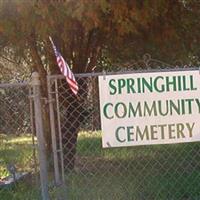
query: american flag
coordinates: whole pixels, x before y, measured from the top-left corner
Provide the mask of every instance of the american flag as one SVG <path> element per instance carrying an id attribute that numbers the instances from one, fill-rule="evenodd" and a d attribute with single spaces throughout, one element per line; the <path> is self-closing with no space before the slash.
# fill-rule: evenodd
<path id="1" fill-rule="evenodd" d="M 49 37 L 50 40 L 56 57 L 57 63 L 59 67 L 61 72 L 65 77 L 70 87 L 70 88 L 75 95 L 77 95 L 78 91 L 78 85 L 75 79 L 74 75 L 70 69 L 69 66 L 55 46 L 53 41 L 51 37 Z"/>

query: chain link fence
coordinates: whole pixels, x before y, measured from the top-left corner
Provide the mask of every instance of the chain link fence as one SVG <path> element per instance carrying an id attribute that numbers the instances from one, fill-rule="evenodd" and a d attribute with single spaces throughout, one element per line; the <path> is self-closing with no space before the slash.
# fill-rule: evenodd
<path id="1" fill-rule="evenodd" d="M 58 173 L 65 184 L 65 188 L 58 187 L 58 194 L 57 198 L 73 200 L 91 200 L 95 199 L 102 200 L 200 200 L 200 143 L 194 143 L 177 144 L 163 145 L 141 146 L 134 147 L 102 149 L 101 140 L 101 132 L 98 85 L 98 73 L 87 74 L 77 75 L 77 80 L 79 84 L 79 97 L 73 96 L 63 76 L 49 76 L 49 89 L 54 110 L 54 117 L 56 141 L 56 156 L 58 156 Z"/>
<path id="2" fill-rule="evenodd" d="M 14 199 L 18 200 L 25 199 L 40 199 L 40 194 L 38 186 L 36 186 L 38 169 L 37 166 L 37 153 L 35 149 L 36 140 L 34 135 L 33 118 L 33 103 L 30 97 L 30 87 L 25 83 L 19 83 L 15 84 L 0 84 L 0 200 Z"/>
<path id="3" fill-rule="evenodd" d="M 44 99 L 39 92 L 39 84 L 35 86 L 34 93 L 27 84 L 0 84 L 0 199 L 42 199 L 40 192 L 40 184 L 36 181 L 38 172 L 40 172 L 41 180 L 45 178 L 43 170 L 38 170 L 37 152 L 35 150 L 36 139 L 33 133 L 38 129 L 42 134 L 42 124 L 33 108 L 34 103 L 38 113 L 41 108 L 35 101 L 46 103 L 41 107 L 45 109 L 48 102 L 49 106 L 52 143 L 52 154 L 48 155 L 49 179 L 55 176 L 55 184 L 50 181 L 49 188 L 50 199 L 77 200 L 151 200 L 200 200 L 200 145 L 198 142 L 181 144 L 158 145 L 103 149 L 101 139 L 101 132 L 98 83 L 98 76 L 103 73 L 92 73 L 76 75 L 79 86 L 79 96 L 77 97 L 72 94 L 67 83 L 63 76 L 59 75 L 48 76 L 48 89 L 49 99 Z M 38 138 L 40 152 L 44 154 L 44 144 Z M 44 194 L 46 185 L 43 185 L 43 199 L 48 198 L 48 194 Z M 41 164 L 44 157 L 40 154 L 39 158 Z M 12 182 L 15 178 L 14 184 L 9 184 L 7 180 Z M 54 171 L 51 170 L 51 166 L 54 166 Z"/>

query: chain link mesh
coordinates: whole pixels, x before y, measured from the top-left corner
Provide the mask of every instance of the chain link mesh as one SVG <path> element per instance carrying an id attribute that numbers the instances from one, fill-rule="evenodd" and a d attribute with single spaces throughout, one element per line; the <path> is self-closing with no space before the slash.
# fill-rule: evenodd
<path id="1" fill-rule="evenodd" d="M 36 177 L 37 165 L 36 160 L 37 154 L 35 150 L 35 139 L 32 134 L 33 130 L 32 123 L 32 102 L 29 97 L 30 89 L 28 84 L 0 84 L 0 200 L 15 199 L 39 199 L 39 190 L 35 184 L 37 179 Z"/>
<path id="2" fill-rule="evenodd" d="M 57 129 L 57 138 L 59 138 L 59 130 L 62 136 L 61 140 L 62 144 L 67 195 L 66 199 L 75 200 L 75 199 L 88 200 L 98 199 L 101 200 L 200 200 L 200 143 L 193 143 L 162 145 L 142 146 L 123 148 L 102 149 L 101 144 L 100 112 L 99 105 L 98 76 L 94 74 L 80 75 L 76 77 L 80 87 L 78 99 L 72 93 L 63 77 L 59 76 L 52 76 L 51 81 L 51 91 L 53 95 L 56 118 L 55 118 Z M 62 192 L 57 195 L 61 196 Z"/>

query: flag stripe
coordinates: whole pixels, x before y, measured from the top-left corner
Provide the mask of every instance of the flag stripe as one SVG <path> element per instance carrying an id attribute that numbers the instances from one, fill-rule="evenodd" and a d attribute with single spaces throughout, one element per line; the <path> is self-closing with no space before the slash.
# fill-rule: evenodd
<path id="1" fill-rule="evenodd" d="M 73 84 L 72 84 L 68 81 L 71 80 L 66 78 L 67 82 L 71 85 L 71 89 L 77 90 L 78 89 L 77 85 Z"/>
<path id="2" fill-rule="evenodd" d="M 71 81 L 72 80 L 67 78 L 67 82 L 71 85 L 71 87 L 77 90 L 78 88 L 78 87 L 75 83 Z"/>
<path id="3" fill-rule="evenodd" d="M 60 53 L 57 49 L 53 42 L 53 41 L 50 36 L 49 38 L 50 40 L 56 57 L 57 63 L 59 67 L 62 74 L 66 77 L 66 81 L 68 82 L 70 88 L 75 95 L 77 95 L 78 91 L 78 85 L 75 79 L 74 75 L 70 69 L 69 66 Z"/>

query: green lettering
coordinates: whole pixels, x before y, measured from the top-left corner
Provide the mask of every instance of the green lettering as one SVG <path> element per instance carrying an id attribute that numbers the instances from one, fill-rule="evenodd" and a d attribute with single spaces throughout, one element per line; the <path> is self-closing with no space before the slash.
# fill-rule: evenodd
<path id="1" fill-rule="evenodd" d="M 126 139 L 123 139 L 119 137 L 119 131 L 122 130 L 120 129 L 125 130 L 125 127 L 118 127 L 115 132 L 115 135 L 118 142 L 122 143 L 126 141 Z"/>
<path id="2" fill-rule="evenodd" d="M 183 90 L 186 91 L 190 89 L 188 88 L 187 87 L 187 83 L 186 78 L 187 77 L 183 76 Z"/>
<path id="3" fill-rule="evenodd" d="M 169 100 L 170 110 L 170 115 L 173 115 L 173 110 L 178 114 L 180 115 L 181 113 L 180 107 L 180 103 L 179 99 L 177 102 L 178 102 L 177 106 L 172 100 Z"/>
<path id="4" fill-rule="evenodd" d="M 181 80 L 182 76 L 178 76 L 178 91 L 182 91 L 182 86 L 181 82 L 182 78 Z"/>
<path id="5" fill-rule="evenodd" d="M 144 88 L 146 88 L 151 92 L 153 92 L 153 88 L 152 85 L 153 87 L 152 81 L 152 77 L 150 77 L 150 83 L 148 82 L 147 81 L 145 78 L 142 78 L 142 85 L 143 93 L 145 93 L 146 89 Z"/>
<path id="6" fill-rule="evenodd" d="M 158 102 L 158 106 L 159 112 L 162 116 L 166 116 L 167 115 L 169 111 L 169 107 L 168 104 L 169 104 L 167 99 L 166 101 L 166 110 L 164 113 L 163 109 L 165 106 L 162 106 L 161 102 L 162 104 L 162 102 L 160 99 Z"/>
<path id="7" fill-rule="evenodd" d="M 155 134 L 157 133 L 157 125 L 152 125 L 150 126 L 151 134 L 151 139 L 153 140 L 157 140 L 158 139 Z"/>
<path id="8" fill-rule="evenodd" d="M 169 139 L 175 139 L 175 136 L 171 135 L 175 132 L 174 126 L 176 125 L 174 124 L 170 124 L 168 125 L 169 131 Z"/>
<path id="9" fill-rule="evenodd" d="M 127 139 L 130 143 L 130 141 L 134 141 L 134 139 L 130 137 L 134 135 L 133 129 L 135 128 L 132 126 L 128 126 L 127 129 Z"/>
<path id="10" fill-rule="evenodd" d="M 154 87 L 157 92 L 163 92 L 165 88 L 164 85 L 165 84 L 161 84 L 159 89 L 158 87 L 158 80 L 161 79 L 163 80 L 163 77 L 161 76 L 159 76 L 155 78 L 154 83 Z"/>
<path id="11" fill-rule="evenodd" d="M 191 114 L 192 112 L 192 102 L 195 100 L 193 99 L 185 99 L 185 100 L 188 104 L 188 114 Z"/>
<path id="12" fill-rule="evenodd" d="M 123 79 L 119 79 L 118 82 L 118 93 L 121 94 L 122 92 L 122 88 L 124 88 L 126 84 L 125 80 Z"/>
<path id="13" fill-rule="evenodd" d="M 113 79 L 112 78 L 109 82 L 110 91 L 110 95 L 112 95 L 116 94 L 117 90 L 117 89 L 114 84 L 115 84 L 115 80 Z"/>
<path id="14" fill-rule="evenodd" d="M 127 93 L 133 92 L 131 93 L 136 93 L 136 92 L 133 86 L 134 86 L 134 79 L 130 78 L 128 78 L 127 81 Z"/>
<path id="15" fill-rule="evenodd" d="M 137 125 L 136 130 L 136 141 L 138 141 L 140 137 L 141 142 L 143 139 L 144 141 L 144 137 L 146 137 L 146 140 L 149 140 L 149 137 L 148 126 L 144 126 L 146 127 L 144 129 L 142 133 L 140 129 Z"/>
<path id="16" fill-rule="evenodd" d="M 109 116 L 108 115 L 108 106 L 114 107 L 113 106 L 113 104 L 112 103 L 109 103 L 105 104 L 105 105 L 103 109 L 104 116 L 108 119 L 111 119 L 115 117 L 113 115 Z M 109 111 L 109 113 L 110 113 L 110 112 Z"/>
<path id="17" fill-rule="evenodd" d="M 164 124 L 161 124 L 163 125 L 158 125 L 158 126 L 161 130 L 161 138 L 164 139 L 165 139 L 165 133 L 164 128 L 168 125 Z"/>
<path id="18" fill-rule="evenodd" d="M 199 99 L 195 99 L 196 102 L 198 106 L 199 114 L 200 112 L 200 103 Z"/>
<path id="19" fill-rule="evenodd" d="M 124 118 L 127 114 L 127 110 L 126 105 L 122 102 L 120 102 L 116 104 L 115 107 L 114 111 L 116 116 L 119 118 Z"/>
<path id="20" fill-rule="evenodd" d="M 131 116 L 136 117 L 138 115 L 140 118 L 142 115 L 141 104 L 142 103 L 138 102 L 137 106 L 134 110 L 132 103 L 129 103 L 128 117 L 130 118 Z"/>
<path id="21" fill-rule="evenodd" d="M 171 85 L 173 89 L 171 90 L 173 91 L 177 91 L 176 78 L 175 76 L 171 77 L 166 77 L 166 91 L 170 91 L 170 87 Z M 172 80 L 169 79 L 172 78 Z"/>
<path id="22" fill-rule="evenodd" d="M 150 107 L 146 101 L 144 103 L 144 116 L 148 116 L 146 115 L 151 116 L 153 113 L 153 116 L 157 116 L 156 102 L 154 100 L 151 106 Z"/>
<path id="23" fill-rule="evenodd" d="M 191 90 L 197 90 L 197 89 L 194 85 L 193 75 L 190 75 L 190 86 Z"/>
<path id="24" fill-rule="evenodd" d="M 179 122 L 176 126 L 177 136 L 177 138 L 185 138 L 185 136 L 183 132 L 184 128 L 184 124 L 180 123 Z"/>
<path id="25" fill-rule="evenodd" d="M 186 127 L 188 128 L 189 133 L 189 137 L 192 137 L 194 135 L 192 134 L 195 123 L 192 124 L 192 126 L 188 123 L 186 123 Z"/>

